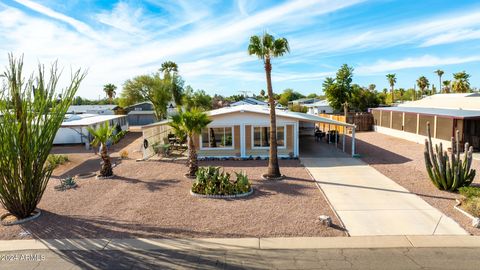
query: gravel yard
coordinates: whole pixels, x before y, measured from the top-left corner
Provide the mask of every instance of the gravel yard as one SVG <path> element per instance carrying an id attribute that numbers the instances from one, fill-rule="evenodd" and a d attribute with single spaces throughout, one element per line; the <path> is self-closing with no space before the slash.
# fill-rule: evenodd
<path id="1" fill-rule="evenodd" d="M 425 168 L 423 155 L 424 145 L 382 134 L 374 132 L 356 133 L 357 145 L 357 153 L 361 154 L 361 159 L 369 164 L 382 173 L 398 183 L 412 192 L 417 194 L 430 204 L 455 220 L 473 235 L 480 235 L 480 229 L 476 229 L 471 226 L 471 221 L 452 207 L 456 204 L 455 199 L 460 196 L 456 193 L 437 190 L 429 179 Z M 477 171 L 477 175 L 474 184 L 480 184 L 480 161 L 474 159 L 473 166 Z"/>
<path id="2" fill-rule="evenodd" d="M 189 193 L 192 181 L 182 177 L 186 170 L 185 164 L 169 162 L 136 162 L 132 159 L 121 161 L 115 158 L 119 153 L 112 154 L 118 164 L 114 170 L 115 178 L 106 180 L 98 180 L 94 178 L 78 179 L 79 188 L 65 192 L 55 191 L 53 187 L 58 184 L 58 177 L 98 171 L 100 159 L 89 151 L 78 150 L 75 154 L 69 154 L 71 162 L 59 167 L 49 183 L 44 196 L 39 206 L 43 212 L 39 219 L 25 224 L 6 227 L 0 225 L 0 239 L 37 238 L 111 238 L 150 237 L 154 238 L 167 237 L 269 237 L 292 236 L 345 236 L 343 231 L 329 206 L 303 166 L 296 160 L 280 161 L 282 173 L 288 176 L 287 180 L 277 181 L 263 181 L 260 177 L 266 170 L 267 161 L 232 161 L 202 162 L 201 165 L 213 165 L 224 166 L 226 171 L 246 171 L 253 184 L 255 191 L 253 195 L 240 199 L 205 199 L 193 197 Z M 333 217 L 334 228 L 325 228 L 315 223 L 316 218 L 323 213 Z M 69 152 L 64 148 L 55 148 L 55 153 Z M 23 230 L 30 232 L 32 236 L 19 236 Z M 133 151 L 137 146 L 123 145 Z M 139 141 L 134 136 L 131 141 Z M 123 148 L 116 146 L 118 152 Z"/>

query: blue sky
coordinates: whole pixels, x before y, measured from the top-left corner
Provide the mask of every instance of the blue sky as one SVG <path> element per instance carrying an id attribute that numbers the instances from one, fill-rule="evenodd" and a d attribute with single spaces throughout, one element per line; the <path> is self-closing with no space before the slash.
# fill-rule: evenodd
<path id="1" fill-rule="evenodd" d="M 444 79 L 451 79 L 452 73 L 465 70 L 472 75 L 471 82 L 473 86 L 480 87 L 480 1 L 422 0 L 379 0 L 375 1 L 343 0 L 256 1 L 252 0 L 222 1 L 149 0 L 145 1 L 110 1 L 0 0 L 0 64 L 6 65 L 8 52 L 25 55 L 26 67 L 32 71 L 38 62 L 48 63 L 57 59 L 64 68 L 64 75 L 68 75 L 70 68 L 88 68 L 88 74 L 78 94 L 92 99 L 102 95 L 102 84 L 111 83 L 121 86 L 124 81 L 134 76 L 156 71 L 165 60 L 177 61 L 184 81 L 195 89 L 203 89 L 212 94 L 232 95 L 241 90 L 257 92 L 265 87 L 265 77 L 262 62 L 246 53 L 249 37 L 266 31 L 278 37 L 285 37 L 290 41 L 291 53 L 274 61 L 273 76 L 274 92 L 280 92 L 287 87 L 305 93 L 321 93 L 321 84 L 325 77 L 333 75 L 340 65 L 347 63 L 355 68 L 354 82 L 363 85 L 375 83 L 378 90 L 388 86 L 384 74 L 396 73 L 399 87 L 413 87 L 417 78 L 423 74 L 438 87 L 438 79 L 433 71 L 439 68 L 445 70 Z"/>

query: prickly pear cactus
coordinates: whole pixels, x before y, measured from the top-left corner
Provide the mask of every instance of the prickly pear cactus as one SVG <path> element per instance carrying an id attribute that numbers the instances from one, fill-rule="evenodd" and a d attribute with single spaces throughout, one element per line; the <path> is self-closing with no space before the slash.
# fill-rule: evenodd
<path id="1" fill-rule="evenodd" d="M 430 123 L 427 124 L 428 139 L 425 140 L 425 149 L 424 153 L 426 169 L 432 182 L 437 188 L 441 190 L 456 191 L 459 187 L 468 186 L 471 184 L 475 177 L 476 171 L 471 169 L 473 148 L 467 143 L 465 143 L 465 152 L 462 159 L 460 151 L 459 132 L 457 129 L 455 137 L 452 137 L 452 150 L 450 156 L 443 148 L 442 143 L 433 147 L 430 129 Z"/>

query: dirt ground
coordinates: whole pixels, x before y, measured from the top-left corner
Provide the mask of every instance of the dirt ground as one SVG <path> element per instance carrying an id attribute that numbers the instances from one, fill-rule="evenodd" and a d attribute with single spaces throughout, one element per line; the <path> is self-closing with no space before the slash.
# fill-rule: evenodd
<path id="1" fill-rule="evenodd" d="M 73 190 L 63 191 L 55 191 L 54 186 L 58 184 L 58 179 L 83 173 L 94 172 L 99 169 L 99 158 L 90 151 L 84 150 L 81 146 L 56 147 L 53 153 L 67 153 L 71 161 L 57 169 L 49 183 L 39 207 L 43 215 L 34 221 L 22 225 L 8 226 L 0 226 L 0 239 L 35 238 L 78 238 L 183 237 L 268 237 L 291 236 L 345 236 L 343 230 L 331 209 L 303 166 L 297 160 L 281 161 L 282 173 L 288 176 L 287 180 L 277 181 L 263 181 L 260 177 L 266 170 L 266 161 L 233 161 L 201 162 L 201 166 L 212 165 L 224 166 L 226 171 L 246 171 L 253 184 L 255 191 L 253 195 L 240 199 L 204 199 L 191 196 L 189 192 L 192 182 L 182 176 L 186 171 L 185 164 L 178 162 L 136 162 L 135 159 L 141 157 L 140 149 L 141 139 L 138 133 L 130 133 L 113 149 L 112 156 L 117 165 L 114 169 L 114 179 L 98 180 L 93 177 L 77 180 L 79 187 Z M 317 217 L 322 214 L 333 216 L 334 228 L 325 228 L 315 222 Z M 130 160 L 118 160 L 118 153 L 124 149 L 128 149 Z M 19 236 L 24 230 L 32 234 L 28 236 Z"/>
<path id="2" fill-rule="evenodd" d="M 437 190 L 431 182 L 425 169 L 423 152 L 424 150 L 424 145 L 382 134 L 374 132 L 356 133 L 357 144 L 356 142 L 357 152 L 361 155 L 361 159 L 369 164 L 379 171 L 410 191 L 417 194 L 430 204 L 455 220 L 473 235 L 480 235 L 480 229 L 473 228 L 470 220 L 452 207 L 456 204 L 455 199 L 459 197 L 458 193 Z M 477 170 L 477 175 L 473 185 L 480 185 L 480 161 L 474 160 L 472 167 Z"/>

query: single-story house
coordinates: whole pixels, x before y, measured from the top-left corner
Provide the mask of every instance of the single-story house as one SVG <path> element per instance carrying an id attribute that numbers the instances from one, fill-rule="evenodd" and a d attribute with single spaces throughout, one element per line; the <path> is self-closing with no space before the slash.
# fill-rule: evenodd
<path id="1" fill-rule="evenodd" d="M 64 121 L 61 125 L 56 135 L 53 143 L 58 145 L 61 144 L 85 144 L 88 150 L 90 146 L 90 141 L 93 139 L 87 129 L 89 127 L 96 129 L 100 125 L 108 121 L 110 126 L 118 127 L 124 130 L 128 130 L 128 125 L 126 115 L 109 115 L 87 114 L 67 114 Z"/>
<path id="2" fill-rule="evenodd" d="M 248 105 L 256 105 L 265 106 L 269 106 L 269 103 L 266 101 L 258 100 L 254 98 L 250 97 L 248 97 L 244 99 L 230 104 L 230 106 Z M 278 109 L 285 109 L 285 107 L 277 102 L 278 101 L 275 101 L 276 105 L 275 107 Z"/>
<path id="3" fill-rule="evenodd" d="M 288 104 L 289 107 L 293 105 L 299 105 L 304 106 L 308 104 L 313 104 L 313 103 L 321 101 L 320 99 L 316 98 L 300 98 L 302 99 L 292 100 L 294 101 L 289 101 Z"/>
<path id="4" fill-rule="evenodd" d="M 424 143 L 427 136 L 426 124 L 430 121 L 432 137 L 434 143 L 441 143 L 447 147 L 451 147 L 451 139 L 455 134 L 457 129 L 460 133 L 460 137 L 461 143 L 468 142 L 474 147 L 475 151 L 480 151 L 480 94 L 476 93 L 469 94 L 439 94 L 427 97 L 421 100 L 409 102 L 401 104 L 396 107 L 384 107 L 371 109 L 374 119 L 374 130 L 378 132 L 420 143 Z"/>
<path id="5" fill-rule="evenodd" d="M 269 153 L 269 137 L 270 121 L 269 108 L 265 106 L 251 105 L 240 105 L 238 106 L 221 108 L 207 112 L 212 122 L 199 134 L 195 138 L 195 144 L 198 148 L 197 152 L 200 158 L 205 157 L 239 157 L 243 158 L 252 157 L 268 157 Z M 340 122 L 326 118 L 308 114 L 281 110 L 277 109 L 276 113 L 278 152 L 279 157 L 299 157 L 299 144 L 301 143 L 299 131 L 299 126 L 303 123 L 324 123 L 342 126 L 352 129 L 355 137 L 355 126 L 347 123 Z M 163 140 L 171 130 L 168 125 L 169 120 L 160 122 L 142 127 L 144 142 L 144 159 L 153 155 L 151 145 L 157 143 L 163 143 Z M 353 143 L 353 154 L 355 143 Z"/>
<path id="6" fill-rule="evenodd" d="M 334 111 L 334 109 L 332 108 L 327 100 L 322 100 L 309 104 L 303 105 L 308 109 L 307 113 L 317 115 L 322 113 L 325 114 L 332 114 Z"/>
<path id="7" fill-rule="evenodd" d="M 115 112 L 121 108 L 117 105 L 71 105 L 68 110 L 66 114 L 88 114 L 109 115 L 113 115 L 117 113 Z"/>
<path id="8" fill-rule="evenodd" d="M 125 109 L 127 112 L 127 117 L 129 125 L 147 125 L 155 122 L 156 118 L 153 106 L 154 105 L 150 102 L 142 102 L 126 107 Z"/>

